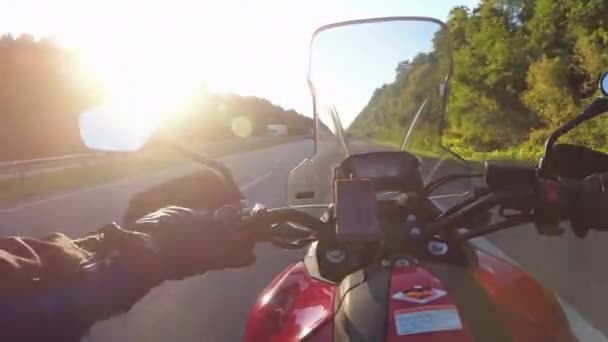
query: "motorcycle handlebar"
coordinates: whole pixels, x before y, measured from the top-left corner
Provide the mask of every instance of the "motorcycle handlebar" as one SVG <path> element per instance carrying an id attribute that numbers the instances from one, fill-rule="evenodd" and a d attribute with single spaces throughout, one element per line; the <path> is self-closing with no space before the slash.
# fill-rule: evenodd
<path id="1" fill-rule="evenodd" d="M 426 233 L 431 237 L 456 228 L 466 227 L 467 223 L 476 216 L 497 206 L 506 203 L 521 203 L 525 201 L 529 201 L 534 192 L 529 190 L 504 190 L 502 191 L 490 191 L 485 195 L 465 206 L 442 218 L 428 228 Z"/>
<path id="2" fill-rule="evenodd" d="M 559 180 L 548 179 L 541 176 L 537 167 L 505 165 L 486 164 L 486 169 L 485 178 L 488 190 L 494 193 L 502 193 L 509 190 L 515 193 L 526 193 L 530 196 L 527 201 L 512 204 L 514 209 L 531 209 L 544 208 L 560 210 L 567 210 L 573 205 L 577 198 L 581 180 L 577 179 Z M 516 198 L 516 200 L 521 200 L 521 198 Z"/>
<path id="3" fill-rule="evenodd" d="M 263 238 L 271 234 L 270 229 L 273 226 L 281 223 L 288 222 L 294 223 L 302 226 L 316 233 L 323 233 L 327 228 L 326 223 L 314 216 L 300 210 L 294 208 L 284 207 L 286 208 L 267 209 L 269 210 L 263 209 L 243 219 L 243 225 L 254 232 L 258 237 Z"/>
<path id="4" fill-rule="evenodd" d="M 539 174 L 539 169 L 534 167 L 486 164 L 486 183 L 490 191 L 496 193 L 504 193 L 506 189 L 516 193 L 527 194 L 529 198 L 517 198 L 511 203 L 499 203 L 510 208 L 526 210 L 537 209 L 550 209 L 556 211 L 557 213 L 567 211 L 574 206 L 578 196 L 581 180 L 577 179 L 555 180 L 544 178 Z"/>
<path id="5" fill-rule="evenodd" d="M 576 206 L 581 180 L 555 180 L 545 179 L 539 176 L 536 168 L 519 166 L 503 165 L 486 165 L 486 186 L 478 197 L 470 199 L 465 205 L 458 206 L 447 215 L 443 215 L 428 231 L 430 236 L 435 236 L 456 228 L 466 227 L 472 218 L 499 205 L 504 209 L 512 209 L 520 211 L 522 214 L 505 221 L 507 223 L 487 226 L 487 232 L 503 229 L 520 224 L 524 221 L 532 221 L 540 217 L 555 220 L 567 219 L 569 215 Z M 464 239 L 481 235 L 478 233 L 470 233 L 462 235 Z"/>
<path id="6" fill-rule="evenodd" d="M 567 214 L 577 201 L 580 180 L 566 180 L 559 181 L 544 179 L 538 176 L 535 168 L 531 168 L 507 166 L 487 166 L 486 180 L 487 188 L 480 192 L 479 198 L 466 202 L 456 210 L 450 211 L 448 215 L 442 215 L 436 222 L 425 229 L 429 236 L 439 235 L 448 230 L 464 227 L 477 215 L 498 206 L 508 209 L 514 209 L 528 214 L 519 216 L 511 221 L 512 225 L 521 224 L 523 220 L 532 221 L 537 212 L 547 213 L 559 219 L 568 218 L 558 216 Z M 243 219 L 243 224 L 261 240 L 270 238 L 273 233 L 271 228 L 279 224 L 289 222 L 306 228 L 315 233 L 322 234 L 330 233 L 333 229 L 327 223 L 314 216 L 295 208 L 286 207 L 258 211 Z M 508 228 L 508 224 L 491 226 L 494 230 Z M 287 225 L 282 231 L 283 235 L 289 235 L 289 230 Z M 470 236 L 477 236 L 477 233 L 469 233 Z M 301 231 L 293 233 L 296 237 Z"/>

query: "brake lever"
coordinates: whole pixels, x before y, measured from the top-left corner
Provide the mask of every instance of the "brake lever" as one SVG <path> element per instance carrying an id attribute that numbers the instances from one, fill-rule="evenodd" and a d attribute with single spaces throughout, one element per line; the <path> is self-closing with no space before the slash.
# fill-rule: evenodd
<path id="1" fill-rule="evenodd" d="M 498 212 L 499 216 L 506 219 L 519 216 L 522 215 L 526 215 L 530 216 L 531 214 L 532 209 L 526 209 L 512 208 L 503 206 L 499 206 Z M 516 213 L 512 213 L 509 211 L 516 211 Z"/>
<path id="2" fill-rule="evenodd" d="M 440 216 L 441 219 L 439 220 L 428 229 L 430 236 L 442 235 L 450 228 L 458 228 L 462 225 L 462 221 L 465 221 L 468 216 L 475 212 L 488 210 L 498 204 L 498 199 L 496 194 L 490 193 L 460 208 L 449 215 L 445 216 Z"/>
<path id="3" fill-rule="evenodd" d="M 489 224 L 482 228 L 468 231 L 457 235 L 459 240 L 464 241 L 488 234 L 503 230 L 519 225 L 526 223 L 532 222 L 532 217 L 528 215 L 512 215 L 506 219 L 495 223 Z"/>
<path id="4" fill-rule="evenodd" d="M 435 224 L 429 229 L 429 233 L 431 236 L 444 235 L 447 229 L 454 228 L 461 228 L 466 220 L 470 218 L 470 216 L 476 213 L 481 213 L 489 210 L 507 201 L 524 200 L 535 193 L 532 191 L 524 193 L 519 191 L 502 191 L 500 192 L 491 192 L 488 194 L 479 198 L 475 201 L 464 206 L 447 216 Z M 526 214 L 521 216 L 529 218 Z M 517 214 L 514 218 L 518 218 Z"/>

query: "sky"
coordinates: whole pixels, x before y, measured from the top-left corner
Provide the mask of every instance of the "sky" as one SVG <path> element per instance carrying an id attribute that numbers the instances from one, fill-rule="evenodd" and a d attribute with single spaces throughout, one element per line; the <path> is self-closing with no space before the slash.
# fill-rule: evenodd
<path id="1" fill-rule="evenodd" d="M 311 102 L 306 83 L 310 37 L 315 28 L 324 24 L 347 19 L 393 15 L 430 16 L 445 20 L 451 7 L 462 5 L 474 8 L 479 0 L 395 0 L 375 1 L 309 0 L 305 1 L 277 0 L 250 1 L 246 0 L 198 1 L 184 0 L 3 0 L 0 6 L 0 32 L 9 32 L 15 34 L 28 33 L 38 37 L 52 37 L 61 44 L 80 53 L 88 70 L 102 80 L 117 101 L 133 101 L 168 109 L 179 105 L 204 83 L 212 90 L 264 97 L 286 108 L 294 108 L 302 113 L 311 114 Z"/>
<path id="2" fill-rule="evenodd" d="M 317 98 L 317 110 L 328 127 L 332 127 L 330 113 L 332 109 L 338 113 L 343 128 L 347 128 L 369 101 L 375 90 L 383 85 L 394 81 L 397 67 L 401 62 L 413 60 L 418 53 L 427 53 L 433 51 L 433 38 L 442 26 L 432 22 L 408 21 L 390 21 L 344 26 L 324 31 L 315 38 L 312 47 L 310 76 Z"/>

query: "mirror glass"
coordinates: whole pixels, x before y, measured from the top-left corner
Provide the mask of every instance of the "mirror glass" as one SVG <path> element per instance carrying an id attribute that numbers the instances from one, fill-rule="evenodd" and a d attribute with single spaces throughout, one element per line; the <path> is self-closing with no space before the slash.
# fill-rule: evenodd
<path id="1" fill-rule="evenodd" d="M 138 150 L 145 144 L 155 131 L 159 123 L 159 119 L 152 116 L 141 114 L 137 114 L 124 108 L 108 106 L 106 105 L 93 108 L 81 113 L 79 121 L 80 134 L 83 142 L 88 148 L 105 151 L 118 151 L 125 152 Z"/>
<path id="2" fill-rule="evenodd" d="M 605 97 L 608 97 L 608 72 L 604 72 L 606 73 L 603 73 L 600 79 L 600 88 L 602 92 Z"/>

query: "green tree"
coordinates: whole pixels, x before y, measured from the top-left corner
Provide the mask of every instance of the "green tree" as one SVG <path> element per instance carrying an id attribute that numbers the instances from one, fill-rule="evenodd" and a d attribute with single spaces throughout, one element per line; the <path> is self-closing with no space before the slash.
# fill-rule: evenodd
<path id="1" fill-rule="evenodd" d="M 532 64 L 529 68 L 527 76 L 528 88 L 522 95 L 522 99 L 525 105 L 536 112 L 540 117 L 544 125 L 550 129 L 555 129 L 572 117 L 575 112 L 576 104 L 568 89 L 568 65 L 564 60 L 559 57 L 550 58 L 544 57 Z"/>

